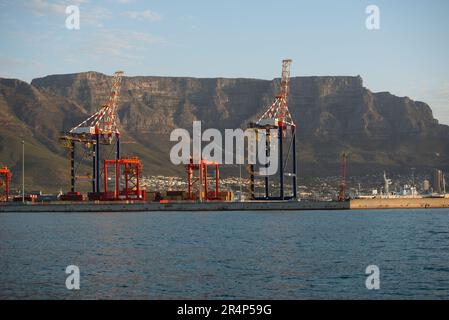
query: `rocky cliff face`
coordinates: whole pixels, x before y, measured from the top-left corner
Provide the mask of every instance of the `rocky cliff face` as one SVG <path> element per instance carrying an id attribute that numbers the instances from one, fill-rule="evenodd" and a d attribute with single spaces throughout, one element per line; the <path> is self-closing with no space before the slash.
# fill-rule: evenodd
<path id="1" fill-rule="evenodd" d="M 267 99 L 270 92 L 270 81 L 243 79 L 204 79 L 182 78 L 144 77 L 125 78 L 122 84 L 119 113 L 122 126 L 129 132 L 149 132 L 153 134 L 166 134 L 177 127 L 192 127 L 192 120 L 202 120 L 206 126 L 222 128 L 228 127 L 232 128 L 254 115 L 255 111 L 264 106 L 264 98 Z M 85 106 L 89 112 L 93 112 L 108 96 L 111 83 L 110 78 L 98 73 L 89 72 L 75 75 L 50 76 L 33 80 L 32 85 L 46 92 L 66 97 Z"/>
<path id="2" fill-rule="evenodd" d="M 164 134 L 177 127 L 190 127 L 193 120 L 202 120 L 205 125 L 221 128 L 231 128 L 239 125 L 263 112 L 280 86 L 278 80 L 270 81 L 250 79 L 205 79 L 183 78 L 141 77 L 124 78 L 119 112 L 122 125 L 128 131 L 159 133 Z M 290 108 L 294 118 L 303 134 L 321 139 L 344 136 L 378 139 L 403 134 L 425 135 L 434 133 L 439 127 L 428 105 L 405 98 L 400 98 L 387 93 L 373 93 L 364 88 L 360 77 L 299 77 L 291 80 Z M 108 96 L 112 78 L 93 72 L 79 74 L 51 76 L 33 80 L 32 85 L 42 91 L 67 98 L 85 107 L 89 113 L 93 112 Z"/>
<path id="3" fill-rule="evenodd" d="M 449 159 L 449 127 L 439 124 L 433 117 L 430 107 L 424 103 L 394 96 L 388 93 L 373 93 L 364 87 L 361 77 L 299 77 L 291 79 L 289 104 L 291 112 L 298 127 L 299 154 L 301 174 L 338 174 L 339 153 L 346 151 L 351 154 L 351 168 L 353 174 L 375 171 L 385 168 L 398 171 L 416 167 L 445 166 Z M 220 129 L 242 127 L 249 121 L 257 118 L 271 102 L 279 87 L 279 80 L 235 79 L 216 78 L 212 79 L 153 77 L 125 77 L 123 81 L 119 109 L 119 116 L 125 142 L 124 147 L 126 152 L 139 155 L 144 159 L 146 174 L 162 173 L 167 174 L 180 173 L 182 169 L 169 165 L 169 133 L 176 127 L 190 129 L 194 120 L 201 120 L 204 127 L 212 127 Z M 62 157 L 63 153 L 54 144 L 59 132 L 68 129 L 101 105 L 108 97 L 112 78 L 95 72 L 49 76 L 33 80 L 31 85 L 15 80 L 0 80 L 0 108 L 7 111 L 8 118 L 2 118 L 3 126 L 16 126 L 15 131 L 32 132 L 34 138 L 51 154 Z M 4 139 L 6 133 L 1 130 L 0 139 Z"/>

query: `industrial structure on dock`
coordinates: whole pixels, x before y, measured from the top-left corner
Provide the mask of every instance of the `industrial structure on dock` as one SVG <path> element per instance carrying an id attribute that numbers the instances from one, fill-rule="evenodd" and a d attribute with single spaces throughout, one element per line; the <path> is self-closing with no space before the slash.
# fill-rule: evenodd
<path id="1" fill-rule="evenodd" d="M 65 147 L 69 148 L 70 152 L 70 162 L 71 188 L 70 192 L 61 196 L 61 200 L 67 200 L 74 201 L 83 200 L 82 194 L 76 191 L 76 185 L 77 181 L 81 181 L 83 177 L 77 175 L 75 160 L 77 142 L 85 151 L 85 155 L 90 156 L 92 165 L 92 175 L 87 177 L 86 181 L 91 181 L 92 187 L 92 192 L 88 193 L 89 200 L 145 200 L 145 191 L 140 189 L 140 175 L 142 166 L 140 161 L 137 157 L 127 158 L 122 158 L 120 151 L 120 133 L 118 127 L 118 119 L 117 112 L 121 86 L 123 71 L 117 71 L 114 75 L 110 95 L 108 101 L 103 105 L 95 113 L 63 135 L 60 139 Z M 115 159 L 104 159 L 102 171 L 100 166 L 101 160 L 101 145 L 106 146 L 115 146 Z M 114 165 L 114 185 L 113 192 L 109 192 L 108 187 L 109 182 L 108 167 Z M 103 175 L 103 183 L 104 191 L 101 191 L 101 175 Z M 124 183 L 124 189 L 120 188 Z"/>
<path id="2" fill-rule="evenodd" d="M 271 189 L 270 177 L 266 175 L 259 177 L 256 174 L 256 170 L 255 165 L 250 165 L 249 170 L 251 181 L 251 200 L 297 200 L 297 173 L 296 150 L 296 126 L 294 123 L 288 107 L 288 102 L 290 75 L 290 71 L 292 60 L 287 59 L 282 61 L 281 85 L 279 94 L 275 96 L 275 100 L 257 122 L 249 124 L 249 127 L 256 131 L 256 137 L 262 134 L 266 137 L 265 153 L 268 157 L 271 151 L 270 148 L 271 139 L 277 139 L 278 150 L 276 150 L 279 164 L 278 173 L 278 180 L 274 182 L 278 190 L 278 194 L 274 195 Z M 263 178 L 264 189 L 261 196 L 256 192 L 255 178 Z M 286 176 L 292 179 L 292 189 L 290 194 L 286 195 L 285 180 Z M 272 128 L 276 130 L 273 137 L 271 133 Z"/>
<path id="3" fill-rule="evenodd" d="M 91 183 L 92 191 L 87 194 L 87 198 L 92 201 L 114 201 L 118 200 L 135 201 L 146 201 L 146 191 L 140 187 L 140 175 L 142 171 L 142 165 L 138 157 L 122 157 L 120 151 L 120 136 L 117 113 L 123 71 L 117 71 L 114 76 L 108 101 L 96 112 L 87 119 L 64 134 L 60 138 L 64 146 L 70 150 L 70 191 L 59 198 L 66 201 L 78 201 L 86 199 L 77 189 L 77 182 L 87 181 Z M 257 138 L 264 134 L 267 142 L 264 151 L 268 156 L 271 152 L 270 145 L 271 139 L 278 139 L 278 149 L 274 150 L 279 164 L 278 174 L 273 188 L 273 181 L 268 175 L 262 176 L 256 173 L 256 165 L 249 165 L 251 200 L 297 200 L 296 129 L 288 107 L 288 100 L 291 59 L 282 60 L 282 67 L 280 91 L 275 97 L 274 101 L 258 121 L 249 124 L 249 128 L 255 131 Z M 199 163 L 194 163 L 192 159 L 185 167 L 187 175 L 187 191 L 181 194 L 177 191 L 167 191 L 166 199 L 172 194 L 178 200 L 203 201 L 228 201 L 234 198 L 228 191 L 219 191 L 219 164 L 205 159 L 200 159 Z M 77 149 L 84 149 L 84 154 L 92 165 L 91 174 L 86 176 L 77 175 L 76 153 Z M 102 150 L 103 146 L 112 146 L 115 151 L 115 159 L 104 159 L 101 169 Z M 261 196 L 256 189 L 256 179 L 263 179 L 264 189 Z M 290 193 L 286 194 L 286 177 L 291 178 Z M 157 201 L 166 200 L 159 194 L 155 194 L 151 200 Z M 113 189 L 109 187 L 111 180 L 114 184 Z M 272 136 L 273 128 L 276 133 Z"/>

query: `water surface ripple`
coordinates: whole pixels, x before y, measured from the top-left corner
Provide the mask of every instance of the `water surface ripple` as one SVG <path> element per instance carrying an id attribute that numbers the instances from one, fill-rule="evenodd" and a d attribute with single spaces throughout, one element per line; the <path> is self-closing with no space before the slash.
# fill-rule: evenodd
<path id="1" fill-rule="evenodd" d="M 242 212 L 62 213 L 0 213 L 0 298 L 5 299 L 131 299 L 135 298 L 148 299 L 364 299 L 447 299 L 449 295 L 449 210 L 380 210 L 374 211 Z M 65 267 L 72 264 L 79 266 L 81 273 L 81 290 L 68 291 L 65 286 Z M 373 264 L 379 266 L 381 273 L 381 290 L 368 291 L 365 286 L 365 267 Z"/>

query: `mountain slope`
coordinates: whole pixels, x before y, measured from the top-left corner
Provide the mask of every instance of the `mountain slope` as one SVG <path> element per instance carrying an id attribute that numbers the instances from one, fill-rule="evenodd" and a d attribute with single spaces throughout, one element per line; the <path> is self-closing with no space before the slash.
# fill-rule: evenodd
<path id="1" fill-rule="evenodd" d="M 0 120 L 0 161 L 10 166 L 13 172 L 13 184 L 19 188 L 18 183 L 21 179 L 22 173 L 22 138 L 25 142 L 25 168 L 26 176 L 25 183 L 28 188 L 50 188 L 54 189 L 64 187 L 63 182 L 67 180 L 69 175 L 68 164 L 64 157 L 63 150 L 58 144 L 58 138 L 61 131 L 70 123 L 81 119 L 86 116 L 85 110 L 79 105 L 61 97 L 50 94 L 43 94 L 37 89 L 22 81 L 13 79 L 0 79 L 0 112 L 2 116 Z"/>

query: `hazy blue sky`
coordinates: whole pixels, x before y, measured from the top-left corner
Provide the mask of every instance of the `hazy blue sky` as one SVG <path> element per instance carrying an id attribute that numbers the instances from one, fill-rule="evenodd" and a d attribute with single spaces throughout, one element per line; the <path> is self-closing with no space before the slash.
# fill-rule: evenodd
<path id="1" fill-rule="evenodd" d="M 359 0 L 270 1 L 232 0 L 215 1 L 211 0 L 156 0 L 150 1 L 128 0 L 106 0 L 102 1 L 84 0 L 32 0 L 28 1 L 0 0 L 0 76 L 18 78 L 29 81 L 33 78 L 56 73 L 71 73 L 92 70 L 110 74 L 120 68 L 130 75 L 189 76 L 200 77 L 242 77 L 272 79 L 279 76 L 281 58 L 288 57 L 294 60 L 292 75 L 362 75 L 365 86 L 374 91 L 389 91 L 397 95 L 406 96 L 429 103 L 439 121 L 449 124 L 449 0 L 422 1 L 410 0 L 367 1 Z M 73 4 L 80 6 L 81 30 L 68 30 L 65 25 L 65 7 Z M 380 8 L 380 30 L 369 30 L 365 27 L 366 7 L 373 4 Z"/>

